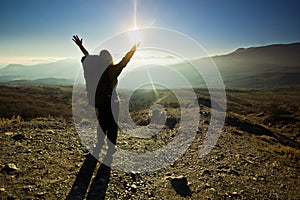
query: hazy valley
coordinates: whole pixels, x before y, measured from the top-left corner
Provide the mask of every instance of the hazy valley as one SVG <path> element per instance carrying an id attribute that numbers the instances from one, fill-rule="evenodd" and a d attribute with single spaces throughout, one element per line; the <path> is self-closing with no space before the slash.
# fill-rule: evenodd
<path id="1" fill-rule="evenodd" d="M 241 48 L 233 52 L 226 55 L 214 56 L 210 58 L 204 58 L 189 61 L 197 65 L 197 70 L 189 63 L 181 63 L 168 66 L 177 71 L 185 77 L 190 82 L 193 87 L 206 87 L 205 83 L 198 71 L 210 70 L 206 67 L 211 65 L 211 60 L 215 63 L 219 70 L 225 85 L 228 88 L 263 88 L 299 86 L 300 82 L 299 76 L 300 74 L 300 58 L 299 54 L 300 50 L 300 43 L 294 43 L 292 44 L 279 44 L 259 47 Z M 0 70 L 0 83 L 7 85 L 72 85 L 78 73 L 82 73 L 81 68 L 80 58 L 77 60 L 63 60 L 52 63 L 40 64 L 29 66 L 11 64 L 1 69 Z M 136 88 L 135 82 L 132 79 L 139 81 L 139 79 L 144 79 L 145 70 L 141 66 L 142 70 L 136 70 L 133 74 L 129 74 L 129 78 L 124 77 L 121 83 L 122 87 L 129 88 Z M 160 70 L 151 70 L 151 77 L 159 77 L 156 79 L 163 79 L 169 77 Z M 174 88 L 182 88 L 175 81 L 173 85 Z"/>

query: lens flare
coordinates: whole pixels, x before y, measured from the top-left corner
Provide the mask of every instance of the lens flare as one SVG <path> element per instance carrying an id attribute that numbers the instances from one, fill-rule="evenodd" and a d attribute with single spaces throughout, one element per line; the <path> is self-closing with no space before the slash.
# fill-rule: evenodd
<path id="1" fill-rule="evenodd" d="M 127 33 L 129 41 L 133 44 L 141 43 L 142 45 L 144 36 L 141 29 L 135 29 L 135 30 L 128 32 Z"/>

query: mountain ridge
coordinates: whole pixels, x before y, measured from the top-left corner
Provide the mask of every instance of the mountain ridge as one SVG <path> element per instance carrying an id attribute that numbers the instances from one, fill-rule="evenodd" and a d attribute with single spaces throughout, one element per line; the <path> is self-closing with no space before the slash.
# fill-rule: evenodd
<path id="1" fill-rule="evenodd" d="M 193 60 L 196 65 L 205 67 L 211 60 L 215 63 L 219 70 L 226 86 L 231 87 L 264 87 L 264 86 L 268 87 L 278 85 L 277 82 L 282 84 L 283 87 L 291 85 L 290 78 L 294 81 L 292 85 L 300 86 L 300 80 L 295 80 L 295 76 L 293 73 L 299 74 L 300 70 L 300 42 L 293 42 L 295 43 L 283 44 L 274 44 L 262 46 L 243 48 L 238 48 L 234 51 L 227 54 L 201 58 Z M 81 67 L 80 61 L 65 59 L 56 62 L 32 65 L 10 64 L 5 67 L 0 69 L 0 82 L 5 82 L 28 79 L 29 80 L 44 79 L 49 78 L 75 80 L 78 71 Z M 205 87 L 205 81 L 199 79 L 199 73 L 193 69 L 188 62 L 170 65 L 176 70 L 189 80 L 194 87 Z M 124 85 L 131 86 L 135 82 L 130 81 L 130 77 L 123 80 Z M 257 85 L 255 81 L 249 81 L 256 76 L 259 76 L 260 81 Z M 133 76 L 134 79 L 139 78 L 138 75 L 128 73 L 127 76 Z M 164 74 L 154 72 L 152 76 L 161 76 Z M 237 83 L 239 80 L 245 82 L 242 84 Z M 280 73 L 288 73 L 281 77 Z M 174 84 L 174 87 L 181 87 L 178 85 Z M 275 76 L 270 76 L 271 72 Z M 286 79 L 286 84 L 283 79 Z M 247 81 L 249 85 L 245 84 Z"/>
<path id="2" fill-rule="evenodd" d="M 49 78 L 66 79 L 74 79 L 80 66 L 80 63 L 70 59 L 66 59 L 62 60 L 49 63 L 44 63 L 32 65 L 12 64 L 10 64 L 0 70 L 0 82 L 13 81 L 23 79 L 32 80 Z"/>
<path id="3" fill-rule="evenodd" d="M 265 63 L 280 65 L 289 63 L 288 64 L 291 66 L 299 66 L 300 64 L 300 42 L 296 42 L 298 43 L 282 44 L 275 44 L 264 46 L 253 47 L 245 48 L 239 48 L 232 52 L 231 53 L 219 56 L 215 56 L 211 57 L 212 59 L 216 60 L 220 58 L 225 58 L 230 57 L 230 59 L 249 60 L 257 61 L 261 62 L 261 60 L 265 60 Z"/>

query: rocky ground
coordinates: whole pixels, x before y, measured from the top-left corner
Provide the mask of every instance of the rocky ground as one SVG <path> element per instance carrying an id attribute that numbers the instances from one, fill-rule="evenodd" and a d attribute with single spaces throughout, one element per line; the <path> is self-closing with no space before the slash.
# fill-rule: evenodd
<path id="1" fill-rule="evenodd" d="M 241 114 L 234 111 L 233 106 L 228 110 L 226 124 L 214 149 L 206 157 L 199 159 L 198 154 L 210 120 L 209 105 L 201 107 L 201 115 L 198 134 L 190 147 L 183 156 L 170 165 L 157 171 L 145 173 L 131 172 L 125 172 L 114 169 L 110 170 L 93 159 L 82 144 L 72 121 L 61 118 L 38 118 L 26 121 L 16 117 L 9 119 L 1 119 L 0 124 L 1 149 L 0 166 L 0 195 L 2 199 L 101 199 L 101 195 L 106 195 L 105 199 L 299 199 L 300 177 L 299 124 L 298 115 L 294 116 L 294 121 L 281 127 L 277 124 L 263 123 L 268 116 L 265 112 L 248 112 Z M 151 140 L 143 140 L 130 137 L 123 133 L 119 133 L 118 148 L 139 152 L 145 151 L 145 147 L 155 149 L 170 141 L 177 131 L 177 126 L 170 122 L 179 122 L 178 115 L 178 110 L 170 108 L 171 118 L 168 125 L 163 132 Z M 140 124 L 146 124 L 145 111 L 134 113 Z"/>

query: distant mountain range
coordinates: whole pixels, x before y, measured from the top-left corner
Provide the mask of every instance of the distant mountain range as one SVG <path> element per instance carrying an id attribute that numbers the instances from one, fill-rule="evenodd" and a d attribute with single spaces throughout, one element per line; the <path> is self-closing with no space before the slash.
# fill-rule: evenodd
<path id="1" fill-rule="evenodd" d="M 263 87 L 296 85 L 300 85 L 300 43 L 294 43 L 292 44 L 279 44 L 260 47 L 242 48 L 237 49 L 235 52 L 222 56 L 216 56 L 212 58 L 218 67 L 223 77 L 225 84 L 230 87 Z"/>
<path id="2" fill-rule="evenodd" d="M 220 72 L 227 88 L 254 88 L 277 87 L 300 87 L 300 43 L 293 43 L 291 44 L 276 44 L 267 46 L 244 48 L 240 48 L 233 52 L 226 55 L 215 56 L 208 58 L 204 58 L 191 61 L 204 69 L 211 60 L 214 61 Z M 0 69 L 0 84 L 21 85 L 72 85 L 77 73 L 81 66 L 80 61 L 70 60 L 62 60 L 56 62 L 45 64 L 39 64 L 30 66 L 26 66 L 17 64 L 12 64 Z M 193 86 L 198 87 L 204 87 L 205 83 L 203 79 L 199 78 L 197 71 L 188 63 L 180 63 L 169 66 L 178 71 L 190 81 Z M 129 87 L 135 83 L 131 78 L 127 78 L 121 81 L 123 86 Z M 142 73 L 136 72 L 128 75 L 138 79 L 143 79 Z M 168 77 L 162 72 L 157 70 L 153 72 L 152 76 L 161 76 Z M 174 81 L 174 87 L 180 87 L 180 85 L 176 85 L 176 81 Z"/>
<path id="3" fill-rule="evenodd" d="M 205 68 L 210 61 L 210 59 L 216 64 L 222 76 L 224 83 L 227 88 L 248 88 L 281 87 L 300 87 L 300 43 L 293 43 L 291 44 L 277 44 L 266 46 L 246 48 L 240 48 L 233 52 L 226 55 L 214 56 L 210 58 L 206 58 L 195 60 L 192 62 Z M 202 80 L 199 80 L 199 77 L 195 71 L 187 66 L 189 64 L 178 64 L 174 66 L 186 76 L 195 85 L 203 86 L 206 83 Z"/>
<path id="4" fill-rule="evenodd" d="M 76 61 L 71 59 L 67 59 L 49 63 L 39 64 L 28 66 L 23 65 L 19 64 L 11 64 L 1 69 L 0 70 L 0 82 L 10 82 L 12 81 L 16 83 L 28 82 L 36 83 L 40 82 L 41 84 L 46 83 L 44 84 L 50 83 L 54 84 L 56 78 L 60 83 L 64 79 L 68 80 L 69 83 L 73 82 L 74 78 L 75 78 L 77 73 L 81 66 L 80 60 Z"/>

